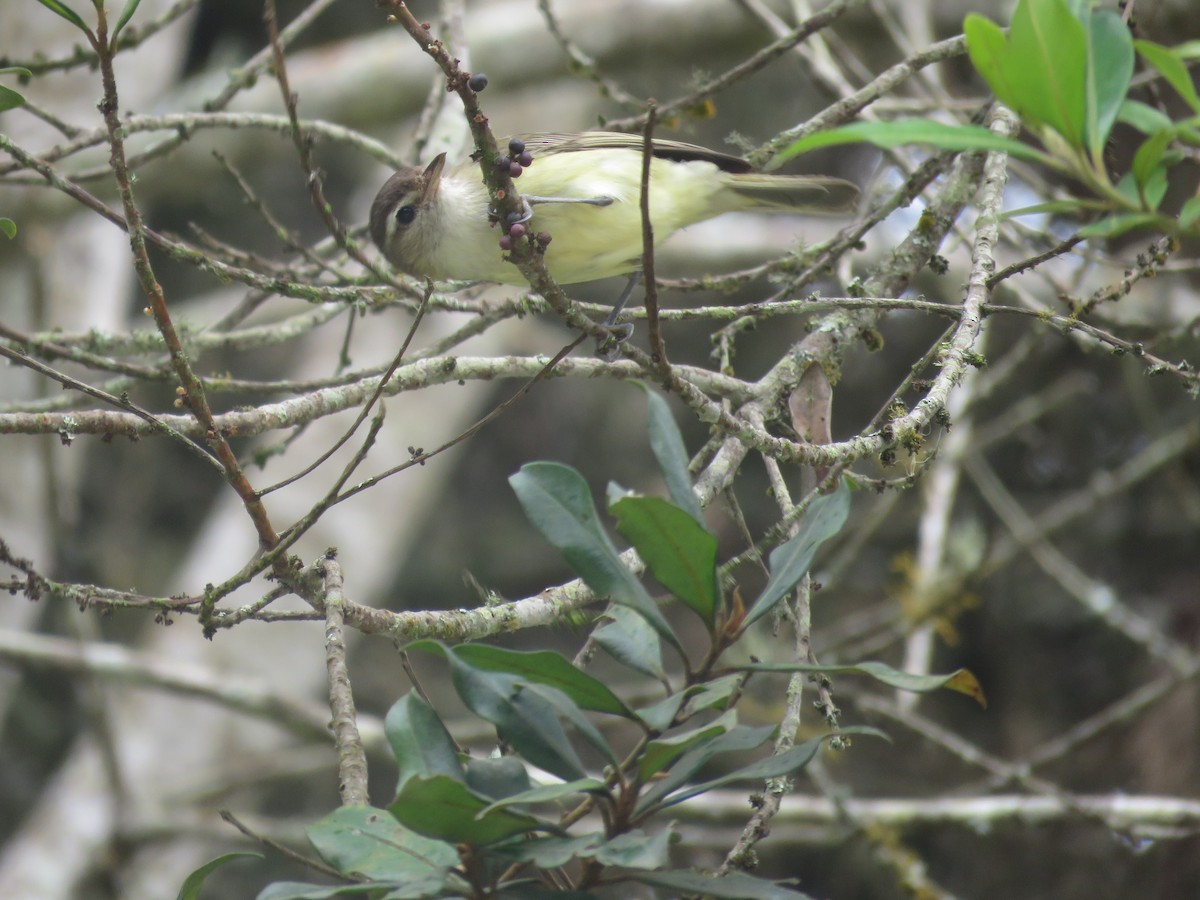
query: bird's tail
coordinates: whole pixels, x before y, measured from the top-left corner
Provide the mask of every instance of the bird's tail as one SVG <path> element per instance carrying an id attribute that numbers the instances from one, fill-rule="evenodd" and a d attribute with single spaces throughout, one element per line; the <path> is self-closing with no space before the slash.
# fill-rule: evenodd
<path id="1" fill-rule="evenodd" d="M 854 207 L 860 194 L 857 185 L 834 177 L 773 175 L 754 173 L 729 175 L 729 184 L 734 194 L 742 200 L 741 207 L 745 209 L 779 210 L 828 213 L 846 211 Z"/>

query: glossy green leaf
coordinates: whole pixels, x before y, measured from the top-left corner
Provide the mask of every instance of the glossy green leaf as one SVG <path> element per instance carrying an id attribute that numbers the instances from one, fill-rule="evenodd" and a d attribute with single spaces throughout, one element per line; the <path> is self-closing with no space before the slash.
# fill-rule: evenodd
<path id="1" fill-rule="evenodd" d="M 11 239 L 15 238 L 17 231 L 17 225 L 13 220 L 6 218 L 0 217 L 0 232 L 3 232 L 7 238 Z"/>
<path id="2" fill-rule="evenodd" d="M 112 39 L 114 42 L 122 30 L 132 17 L 140 4 L 141 0 L 127 0 L 127 1 L 117 22 L 112 31 Z"/>
<path id="3" fill-rule="evenodd" d="M 509 797 L 530 790 L 533 786 L 526 765 L 519 759 L 512 755 L 468 759 L 465 768 L 466 773 L 465 782 L 471 790 L 494 801 Z"/>
<path id="4" fill-rule="evenodd" d="M 969 125 L 953 125 L 931 120 L 904 120 L 892 122 L 861 122 L 813 134 L 799 140 L 780 153 L 771 163 L 772 170 L 790 158 L 817 148 L 857 142 L 867 142 L 879 147 L 888 148 L 910 145 L 926 145 L 943 149 L 967 151 L 974 150 L 1004 152 L 1016 157 L 1053 164 L 1052 159 L 1042 152 L 1017 140 L 1000 136 L 981 126 Z"/>
<path id="5" fill-rule="evenodd" d="M 1151 172 L 1160 166 L 1165 151 L 1174 138 L 1173 132 L 1169 130 L 1163 130 L 1152 134 L 1145 139 L 1136 152 L 1131 166 L 1131 170 L 1139 186 L 1144 186 L 1148 183 Z"/>
<path id="6" fill-rule="evenodd" d="M 389 811 L 368 806 L 342 806 L 305 830 L 310 842 L 323 860 L 343 874 L 360 873 L 376 881 L 408 881 L 424 883 L 434 887 L 444 884 L 449 872 L 459 861 L 457 852 L 451 844 L 424 836 L 401 825 Z"/>
<path id="7" fill-rule="evenodd" d="M 418 775 L 444 774 L 462 781 L 464 776 L 456 744 L 433 708 L 415 692 L 411 692 L 391 706 L 384 723 L 385 733 L 399 768 L 398 790 L 408 778 Z"/>
<path id="8" fill-rule="evenodd" d="M 738 726 L 722 734 L 702 741 L 677 760 L 665 777 L 653 783 L 638 800 L 635 815 L 641 815 L 658 805 L 663 798 L 687 784 L 696 773 L 714 757 L 723 753 L 738 752 L 755 749 L 773 737 L 777 730 L 772 726 L 752 727 Z"/>
<path id="9" fill-rule="evenodd" d="M 1134 44 L 1138 54 L 1150 65 L 1154 67 L 1185 101 L 1194 113 L 1200 113 L 1200 98 L 1192 81 L 1189 68 L 1180 56 L 1173 50 L 1150 41 L 1136 40 Z"/>
<path id="10" fill-rule="evenodd" d="M 538 462 L 527 464 L 509 480 L 529 519 L 548 540 L 557 547 L 567 561 L 594 592 L 634 609 L 652 625 L 662 638 L 681 650 L 677 638 L 645 589 L 621 559 L 600 523 L 585 479 L 571 467 L 555 463 Z"/>
<path id="11" fill-rule="evenodd" d="M 1179 214 L 1179 224 L 1182 229 L 1189 230 L 1193 228 L 1200 219 L 1200 196 L 1196 196 L 1185 202 Z"/>
<path id="12" fill-rule="evenodd" d="M 601 831 L 573 837 L 538 837 L 496 849 L 496 855 L 518 862 L 530 862 L 543 869 L 561 868 L 574 859 L 595 859 L 605 865 L 618 865 L 634 868 L 656 868 L 666 864 L 671 832 L 665 831 L 649 837 L 642 829 L 633 829 L 609 840 Z"/>
<path id="13" fill-rule="evenodd" d="M 460 697 L 469 709 L 495 726 L 500 737 L 509 743 L 527 761 L 565 780 L 574 780 L 585 776 L 584 768 L 562 726 L 554 706 L 534 691 L 525 689 L 525 681 L 518 676 L 478 669 L 468 664 L 450 648 L 444 648 L 450 662 L 452 681 Z"/>
<path id="14" fill-rule="evenodd" d="M 326 900 L 330 898 L 368 896 L 372 898 L 380 897 L 383 891 L 387 891 L 386 900 L 405 898 L 416 898 L 437 896 L 439 892 L 424 884 L 413 885 L 395 882 L 385 883 L 376 882 L 351 884 L 332 886 L 290 882 L 276 882 L 266 888 L 256 896 L 256 900 Z M 444 887 L 439 890 L 444 894 Z"/>
<path id="15" fill-rule="evenodd" d="M 1170 117 L 1158 109 L 1140 101 L 1128 99 L 1122 104 L 1118 112 L 1117 121 L 1127 124 L 1148 135 L 1161 130 L 1168 130 L 1173 128 L 1174 124 Z"/>
<path id="16" fill-rule="evenodd" d="M 455 651 L 461 659 L 478 669 L 504 672 L 520 676 L 529 681 L 548 685 L 561 691 L 584 709 L 635 719 L 633 711 L 602 682 L 578 668 L 560 654 L 550 651 L 517 651 L 480 643 L 469 643 L 456 646 Z"/>
<path id="17" fill-rule="evenodd" d="M 496 800 L 484 810 L 502 809 L 510 806 L 531 805 L 553 802 L 583 793 L 600 794 L 608 794 L 608 788 L 602 780 L 589 777 L 572 781 L 540 786 Z"/>
<path id="18" fill-rule="evenodd" d="M 1085 28 L 1063 0 L 1019 0 L 1013 16 L 1004 63 L 1006 76 L 1013 92 L 1010 104 L 1027 123 L 1044 124 L 1056 131 L 1073 147 L 1083 147 L 1086 105 L 1087 41 Z"/>
<path id="19" fill-rule="evenodd" d="M 0 112 L 23 106 L 26 102 L 24 97 L 16 91 L 4 86 L 0 86 Z"/>
<path id="20" fill-rule="evenodd" d="M 607 762 L 614 766 L 620 765 L 614 751 L 598 728 L 587 717 L 579 706 L 565 694 L 553 687 L 535 682 L 526 682 L 523 689 L 527 693 L 531 692 L 549 704 L 560 717 L 572 725 L 579 737 L 585 740 L 604 757 Z"/>
<path id="21" fill-rule="evenodd" d="M 424 836 L 452 844 L 466 843 L 478 846 L 485 846 L 528 831 L 553 830 L 549 825 L 531 816 L 503 809 L 483 813 L 491 805 L 491 801 L 473 792 L 463 783 L 444 775 L 416 776 L 406 782 L 389 811 L 401 824 Z"/>
<path id="22" fill-rule="evenodd" d="M 744 625 L 749 625 L 767 613 L 796 586 L 808 571 L 819 547 L 842 528 L 846 520 L 850 504 L 850 493 L 844 479 L 833 493 L 816 497 L 806 512 L 796 535 L 772 551 L 769 558 L 770 577 L 762 592 L 751 605 L 746 615 Z"/>
<path id="23" fill-rule="evenodd" d="M 1103 149 L 1126 97 L 1134 69 L 1134 47 L 1129 29 L 1115 10 L 1097 9 L 1086 14 L 1085 25 L 1088 43 L 1087 60 L 1087 146 L 1096 151 Z"/>
<path id="24" fill-rule="evenodd" d="M 986 709 L 986 700 L 979 682 L 969 670 L 960 669 L 948 674 L 919 675 L 907 673 L 880 662 L 868 661 L 852 665 L 815 665 L 796 663 L 751 663 L 738 667 L 744 671 L 767 672 L 805 672 L 833 674 L 860 674 L 867 675 L 890 687 L 911 692 L 924 693 L 944 688 L 970 696 Z"/>
<path id="25" fill-rule="evenodd" d="M 730 708 L 731 702 L 744 685 L 744 675 L 735 672 L 689 687 L 685 693 L 687 700 L 689 715 L 708 710 L 725 710 Z"/>
<path id="26" fill-rule="evenodd" d="M 1108 216 L 1079 230 L 1079 234 L 1085 238 L 1106 237 L 1113 237 L 1142 227 L 1157 229 L 1163 224 L 1162 218 L 1152 213 L 1123 213 Z"/>
<path id="27" fill-rule="evenodd" d="M 644 783 L 657 773 L 666 769 L 677 759 L 681 757 L 690 750 L 727 732 L 736 726 L 737 722 L 736 714 L 731 710 L 720 717 L 699 727 L 656 739 L 648 742 L 638 761 L 638 778 Z"/>
<path id="28" fill-rule="evenodd" d="M 654 704 L 638 710 L 638 715 L 650 730 L 656 732 L 664 732 L 669 729 L 676 716 L 687 700 L 686 694 L 678 692 L 671 694 Z"/>
<path id="29" fill-rule="evenodd" d="M 1008 50 L 1006 34 L 1000 26 L 984 16 L 970 12 L 965 18 L 963 28 L 970 60 L 977 71 L 1000 101 L 1015 108 L 1015 91 L 1008 81 L 1005 67 L 1005 60 Z"/>
<path id="30" fill-rule="evenodd" d="M 648 870 L 659 869 L 668 864 L 671 838 L 671 831 L 665 830 L 653 836 L 647 836 L 641 829 L 619 835 L 601 844 L 592 854 L 592 858 L 605 865 Z"/>
<path id="31" fill-rule="evenodd" d="M 1052 213 L 1063 213 L 1079 215 L 1089 208 L 1085 202 L 1076 199 L 1049 201 L 1006 211 L 1002 214 L 1001 218 L 1006 219 L 1029 215 Z"/>
<path id="32" fill-rule="evenodd" d="M 204 882 L 213 871 L 237 860 L 250 858 L 257 859 L 264 859 L 263 854 L 255 852 L 230 852 L 217 857 L 204 864 L 188 875 L 178 893 L 177 900 L 200 900 Z"/>
<path id="33" fill-rule="evenodd" d="M 690 515 L 700 526 L 704 526 L 703 514 L 692 487 L 692 482 L 688 467 L 689 459 L 681 434 L 665 399 L 642 382 L 633 382 L 645 391 L 648 401 L 648 429 L 650 445 L 663 475 L 672 501 L 678 507 Z"/>
<path id="34" fill-rule="evenodd" d="M 670 896 L 696 895 L 721 900 L 814 900 L 811 896 L 778 883 L 759 878 L 742 872 L 731 872 L 721 877 L 707 876 L 690 870 L 656 871 L 633 870 L 622 873 L 627 879 L 670 891 Z"/>
<path id="35" fill-rule="evenodd" d="M 657 580 L 669 591 L 695 612 L 710 628 L 715 620 L 718 594 L 717 569 L 717 539 L 683 509 L 658 497 L 626 496 L 609 507 L 617 519 L 617 531 L 632 544 Z"/>
<path id="36" fill-rule="evenodd" d="M 619 662 L 636 671 L 661 681 L 665 676 L 657 633 L 641 616 L 626 607 L 613 605 L 604 613 L 612 620 L 593 632 L 593 639 L 610 655 Z"/>
<path id="37" fill-rule="evenodd" d="M 497 855 L 502 855 L 505 859 L 520 862 L 529 862 L 543 869 L 552 869 L 564 866 L 577 857 L 590 856 L 593 851 L 607 839 L 603 832 L 593 832 L 573 837 L 543 836 L 534 837 L 516 844 L 512 844 L 496 850 Z"/>
<path id="38" fill-rule="evenodd" d="M 660 808 L 672 806 L 691 798 L 731 784 L 762 781 L 790 774 L 806 766 L 815 756 L 823 741 L 836 737 L 863 735 L 879 737 L 891 741 L 885 733 L 870 727 L 858 726 L 843 729 L 802 743 L 782 753 L 773 755 L 705 782 L 691 785 L 667 796 L 659 804 Z"/>
<path id="39" fill-rule="evenodd" d="M 602 900 L 597 894 L 588 891 L 584 891 L 545 887 L 537 883 L 530 878 L 506 882 L 504 886 L 498 888 L 494 896 L 498 900 Z"/>
<path id="40" fill-rule="evenodd" d="M 88 27 L 81 17 L 71 8 L 58 0 L 38 0 L 39 3 L 69 22 L 73 25 L 86 33 L 89 31 Z"/>

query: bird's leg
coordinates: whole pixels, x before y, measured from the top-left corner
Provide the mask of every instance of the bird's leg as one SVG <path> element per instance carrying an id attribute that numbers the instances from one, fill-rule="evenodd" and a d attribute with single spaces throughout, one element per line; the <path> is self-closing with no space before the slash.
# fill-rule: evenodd
<path id="1" fill-rule="evenodd" d="M 605 207 L 615 202 L 614 198 L 609 196 L 603 196 L 579 198 L 573 197 L 546 197 L 534 195 L 522 195 L 523 199 L 530 204 L 555 203 L 577 203 Z"/>
<path id="2" fill-rule="evenodd" d="M 632 272 L 626 285 L 613 308 L 602 324 L 610 330 L 610 336 L 602 340 L 598 339 L 597 344 L 597 356 L 607 361 L 612 361 L 616 357 L 619 344 L 629 338 L 635 329 L 632 323 L 617 324 L 617 319 L 627 303 L 642 274 L 640 270 Z"/>

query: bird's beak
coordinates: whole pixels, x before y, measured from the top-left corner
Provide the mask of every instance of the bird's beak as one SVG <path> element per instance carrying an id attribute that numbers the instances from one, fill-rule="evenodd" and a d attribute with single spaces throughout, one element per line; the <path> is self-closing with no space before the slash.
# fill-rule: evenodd
<path id="1" fill-rule="evenodd" d="M 420 200 L 422 207 L 430 204 L 436 199 L 446 159 L 446 152 L 437 155 L 429 164 L 424 171 L 421 178 L 422 190 Z"/>

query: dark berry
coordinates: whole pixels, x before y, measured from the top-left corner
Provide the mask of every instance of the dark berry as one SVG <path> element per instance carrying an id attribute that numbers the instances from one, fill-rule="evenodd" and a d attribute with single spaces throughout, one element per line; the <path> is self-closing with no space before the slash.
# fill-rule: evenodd
<path id="1" fill-rule="evenodd" d="M 503 170 L 507 170 L 511 164 L 511 160 L 506 156 L 498 156 L 496 159 L 496 168 Z"/>
<path id="2" fill-rule="evenodd" d="M 524 224 L 517 223 L 510 226 L 509 235 L 514 241 L 522 237 L 526 234 L 526 228 Z"/>
<path id="3" fill-rule="evenodd" d="M 509 152 L 512 157 L 519 157 L 525 150 L 525 145 L 524 141 L 518 138 L 512 138 L 509 143 Z"/>
<path id="4" fill-rule="evenodd" d="M 468 86 L 473 92 L 478 93 L 483 91 L 488 86 L 488 77 L 483 73 L 475 73 L 468 79 Z"/>
<path id="5" fill-rule="evenodd" d="M 520 163 L 514 161 L 509 164 L 509 174 L 511 178 L 518 178 L 523 173 L 523 169 Z"/>
<path id="6" fill-rule="evenodd" d="M 532 154 L 527 150 L 520 153 L 518 157 L 519 163 L 524 167 L 530 166 L 533 160 Z"/>
<path id="7" fill-rule="evenodd" d="M 511 236 L 505 235 L 499 239 L 499 246 L 502 251 L 511 251 L 513 247 L 513 242 Z"/>

